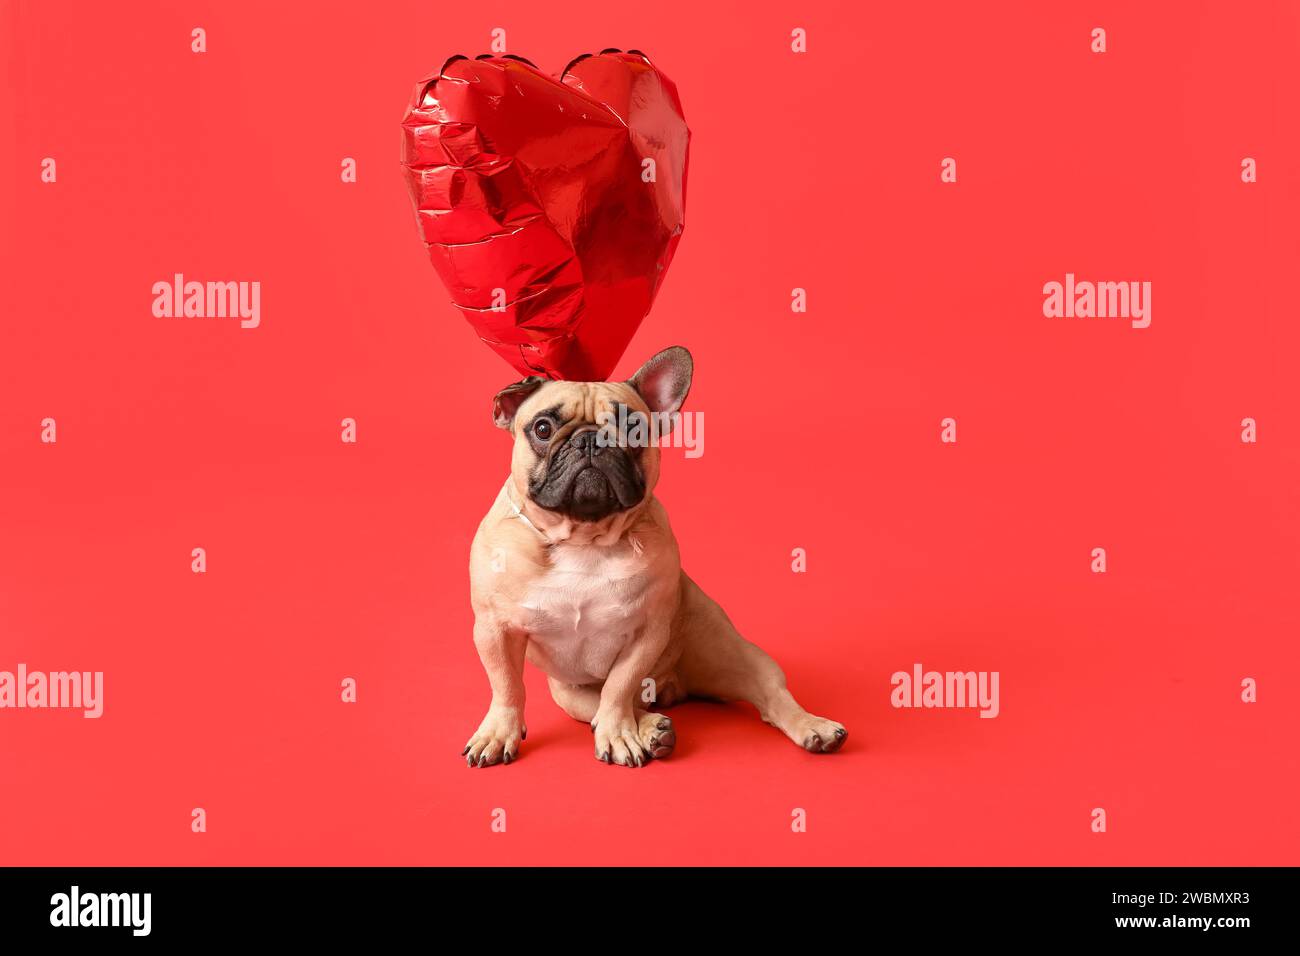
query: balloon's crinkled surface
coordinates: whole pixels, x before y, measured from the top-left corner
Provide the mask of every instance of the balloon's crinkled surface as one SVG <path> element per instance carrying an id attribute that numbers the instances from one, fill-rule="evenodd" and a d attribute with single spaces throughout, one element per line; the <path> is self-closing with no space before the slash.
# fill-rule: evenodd
<path id="1" fill-rule="evenodd" d="M 575 60 L 558 80 L 514 57 L 454 58 L 420 83 L 403 121 L 403 166 L 429 256 L 455 304 L 483 340 L 521 373 L 571 380 L 604 380 L 610 374 L 654 300 L 682 235 L 689 136 L 675 85 L 638 52 L 607 52 Z"/>

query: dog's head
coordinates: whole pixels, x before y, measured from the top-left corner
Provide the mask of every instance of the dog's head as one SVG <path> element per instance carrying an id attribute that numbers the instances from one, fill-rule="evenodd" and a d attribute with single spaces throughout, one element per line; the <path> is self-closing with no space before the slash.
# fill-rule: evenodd
<path id="1" fill-rule="evenodd" d="M 667 433 L 689 390 L 694 367 L 686 348 L 671 347 L 650 358 L 628 382 L 567 382 L 531 377 L 505 388 L 495 396 L 493 407 L 494 423 L 513 434 L 512 478 L 516 488 L 529 502 L 557 519 L 580 525 L 600 524 L 635 508 L 648 498 L 658 480 L 660 451 L 654 439 Z"/>

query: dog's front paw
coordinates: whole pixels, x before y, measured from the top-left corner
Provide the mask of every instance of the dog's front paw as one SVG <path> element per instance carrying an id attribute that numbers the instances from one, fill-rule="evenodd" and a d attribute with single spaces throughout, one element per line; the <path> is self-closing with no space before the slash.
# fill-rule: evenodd
<path id="1" fill-rule="evenodd" d="M 499 762 L 509 764 L 518 757 L 519 745 L 527 733 L 521 709 L 508 707 L 491 707 L 478 729 L 470 739 L 462 752 L 469 767 L 480 767 L 491 766 Z"/>
<path id="2" fill-rule="evenodd" d="M 641 767 L 652 758 L 639 739 L 638 723 L 632 710 L 608 715 L 598 713 L 592 723 L 592 728 L 595 739 L 595 756 L 599 761 L 631 767 Z"/>

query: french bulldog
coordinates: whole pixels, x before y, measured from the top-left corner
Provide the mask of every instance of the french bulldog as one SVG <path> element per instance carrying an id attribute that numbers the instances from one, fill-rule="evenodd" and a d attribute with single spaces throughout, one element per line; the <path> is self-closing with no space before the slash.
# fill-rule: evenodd
<path id="1" fill-rule="evenodd" d="M 512 763 L 526 735 L 523 669 L 526 658 L 547 674 L 552 697 L 564 712 L 591 726 L 597 760 L 633 768 L 670 755 L 677 741 L 672 719 L 649 708 L 666 708 L 688 697 L 752 702 L 762 718 L 807 751 L 826 754 L 840 749 L 848 734 L 840 723 L 808 713 L 788 691 L 783 671 L 768 654 L 740 636 L 724 612 L 681 568 L 678 546 L 663 506 L 654 496 L 662 459 L 656 442 L 644 440 L 651 422 L 672 426 L 692 384 L 693 361 L 687 349 L 672 346 L 651 358 L 626 382 L 571 382 L 529 377 L 498 392 L 493 403 L 494 423 L 514 436 L 510 474 L 477 531 L 471 547 L 470 568 L 475 644 L 492 689 L 489 710 L 461 753 L 472 768 Z"/>

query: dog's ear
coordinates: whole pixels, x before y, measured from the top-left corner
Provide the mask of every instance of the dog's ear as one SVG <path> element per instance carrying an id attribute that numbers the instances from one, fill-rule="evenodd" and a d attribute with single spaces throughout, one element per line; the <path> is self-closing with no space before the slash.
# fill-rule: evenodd
<path id="1" fill-rule="evenodd" d="M 520 381 L 508 386 L 495 395 L 493 402 L 493 419 L 498 428 L 511 429 L 517 410 L 534 392 L 549 380 L 538 376 L 530 376 Z"/>
<path id="2" fill-rule="evenodd" d="M 684 347 L 672 346 L 651 357 L 627 382 L 644 400 L 652 413 L 674 414 L 680 410 L 690 389 L 693 373 L 693 358 Z"/>

